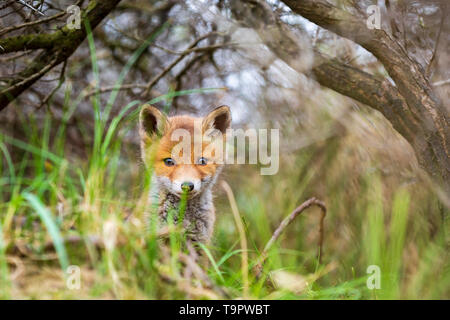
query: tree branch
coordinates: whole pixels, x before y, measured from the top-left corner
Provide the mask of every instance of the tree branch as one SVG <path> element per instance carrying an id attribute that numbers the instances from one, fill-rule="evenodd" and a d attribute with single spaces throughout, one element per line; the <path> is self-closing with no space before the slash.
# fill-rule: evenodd
<path id="1" fill-rule="evenodd" d="M 211 32 L 197 38 L 189 45 L 187 49 L 180 53 L 178 57 L 169 65 L 165 68 L 157 75 L 148 82 L 146 88 L 142 94 L 143 97 L 147 96 L 150 91 L 155 84 L 162 78 L 180 62 L 188 55 L 192 52 L 199 51 L 199 49 L 206 50 L 213 50 L 218 47 L 214 47 L 196 48 L 196 47 L 202 40 L 206 39 L 211 36 L 219 34 L 216 32 Z M 222 46 L 224 45 L 219 45 Z"/>
<path id="2" fill-rule="evenodd" d="M 437 182 L 443 182 L 450 191 L 450 126 L 448 112 L 443 106 L 435 94 L 422 66 L 409 56 L 404 48 L 384 30 L 378 29 L 368 29 L 364 20 L 323 0 L 283 0 L 292 10 L 314 23 L 339 35 L 354 41 L 372 53 L 383 65 L 395 83 L 399 93 L 407 104 L 412 119 L 419 121 L 421 130 L 417 132 L 415 136 L 408 139 L 415 151 L 420 163 Z M 410 127 L 409 121 L 405 119 L 405 123 L 414 132 L 415 128 L 414 123 Z M 338 88 L 342 91 L 348 91 L 344 88 Z M 387 119 L 394 122 L 387 114 Z"/>
<path id="3" fill-rule="evenodd" d="M 3 35 L 10 32 L 34 25 L 39 24 L 45 23 L 63 16 L 66 15 L 66 11 L 62 11 L 52 16 L 45 18 L 33 21 L 28 22 L 18 25 L 14 25 L 0 30 L 0 35 Z"/>
<path id="4" fill-rule="evenodd" d="M 33 84 L 47 72 L 56 66 L 68 59 L 84 40 L 87 34 L 84 23 L 80 29 L 70 29 L 66 26 L 51 34 L 35 35 L 31 35 L 9 38 L 14 40 L 13 41 L 6 39 L 0 41 L 0 45 L 8 52 L 20 50 L 17 43 L 24 45 L 26 49 L 37 49 L 44 48 L 45 50 L 38 55 L 28 67 L 18 74 L 18 76 L 11 80 L 6 87 L 0 88 L 0 111 L 4 108 L 19 95 Z M 91 27 L 93 30 L 116 6 L 121 0 L 100 1 L 91 0 L 82 12 L 82 21 L 88 20 Z"/>
<path id="5" fill-rule="evenodd" d="M 33 34 L 16 36 L 3 39 L 0 39 L 0 47 L 1 45 L 0 53 L 4 54 L 12 52 L 29 50 L 42 49 L 49 49 L 53 47 L 55 43 L 62 35 L 58 32 L 50 34 Z"/>
<path id="6" fill-rule="evenodd" d="M 386 118 L 390 120 L 394 128 L 409 141 L 413 141 L 416 133 L 420 128 L 419 122 L 410 111 L 404 99 L 397 90 L 387 79 L 381 80 L 368 73 L 334 59 L 324 57 L 324 56 L 316 52 L 316 63 L 312 70 L 316 80 L 322 85 L 346 96 L 350 97 L 375 109 L 382 113 Z"/>

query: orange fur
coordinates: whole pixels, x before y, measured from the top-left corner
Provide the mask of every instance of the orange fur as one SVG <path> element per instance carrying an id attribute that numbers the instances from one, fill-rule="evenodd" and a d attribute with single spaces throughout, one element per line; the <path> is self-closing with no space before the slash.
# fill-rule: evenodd
<path id="1" fill-rule="evenodd" d="M 224 147 L 226 130 L 231 126 L 231 115 L 228 106 L 222 106 L 213 110 L 205 118 L 196 118 L 188 116 L 177 116 L 169 118 L 153 106 L 145 106 L 141 109 L 140 122 L 141 148 L 144 162 L 150 167 L 154 167 L 154 177 L 151 195 L 159 203 L 158 212 L 163 221 L 166 221 L 169 210 L 178 208 L 181 194 L 187 191 L 187 200 L 183 222 L 183 226 L 188 229 L 192 238 L 199 241 L 208 242 L 212 235 L 215 218 L 215 211 L 212 199 L 212 188 L 223 164 L 222 153 L 214 148 Z M 199 158 L 206 158 L 206 163 L 199 164 Z M 221 135 L 214 135 L 220 131 Z M 181 132 L 176 129 L 186 130 Z M 190 153 L 184 155 L 184 151 Z M 185 142 L 184 139 L 191 139 Z M 195 150 L 196 146 L 200 150 Z"/>

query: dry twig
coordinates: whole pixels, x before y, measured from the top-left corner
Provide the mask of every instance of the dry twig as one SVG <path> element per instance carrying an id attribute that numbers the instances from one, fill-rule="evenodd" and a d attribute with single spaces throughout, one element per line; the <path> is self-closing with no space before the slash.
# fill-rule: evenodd
<path id="1" fill-rule="evenodd" d="M 258 263 L 254 266 L 253 271 L 256 277 L 259 277 L 262 271 L 264 262 L 267 258 L 268 252 L 276 241 L 291 222 L 306 209 L 314 205 L 320 207 L 321 211 L 321 215 L 319 229 L 319 242 L 318 255 L 319 263 L 321 263 L 322 253 L 323 237 L 324 219 L 326 215 L 326 208 L 325 203 L 313 197 L 304 202 L 299 206 L 288 216 L 283 220 L 277 229 L 276 229 L 271 238 L 267 243 L 265 247 L 258 260 Z"/>
<path id="2" fill-rule="evenodd" d="M 63 11 L 52 16 L 45 18 L 20 24 L 18 25 L 14 25 L 0 30 L 0 35 L 3 35 L 7 33 L 27 27 L 39 24 L 45 23 L 63 16 L 67 13 Z"/>
<path id="3" fill-rule="evenodd" d="M 219 33 L 215 32 L 210 32 L 196 39 L 190 44 L 186 50 L 181 53 L 180 54 L 178 58 L 176 59 L 169 65 L 151 80 L 147 83 L 146 88 L 142 94 L 143 96 L 147 96 L 152 87 L 162 78 L 172 69 L 188 55 L 192 52 L 192 48 L 193 49 L 203 40 L 213 35 L 217 35 Z"/>
<path id="4" fill-rule="evenodd" d="M 67 60 L 65 60 L 61 69 L 59 78 L 57 86 L 49 92 L 41 102 L 39 106 L 38 105 L 38 109 L 42 107 L 44 105 L 48 103 L 53 96 L 59 89 L 61 87 L 65 80 L 65 72 L 67 64 Z"/>

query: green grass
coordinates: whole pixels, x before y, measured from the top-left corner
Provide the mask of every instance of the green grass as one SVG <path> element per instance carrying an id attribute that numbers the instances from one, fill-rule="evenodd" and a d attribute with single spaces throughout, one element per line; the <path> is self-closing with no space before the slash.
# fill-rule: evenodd
<path id="1" fill-rule="evenodd" d="M 45 114 L 45 122 L 38 122 L 33 114 L 21 115 L 26 138 L 19 140 L 0 131 L 0 298 L 111 298 L 126 299 L 239 298 L 244 296 L 244 276 L 241 264 L 243 251 L 240 247 L 239 234 L 227 199 L 219 187 L 216 192 L 217 223 L 212 244 L 200 247 L 209 261 L 206 273 L 212 285 L 204 285 L 204 291 L 195 290 L 199 279 L 185 280 L 180 255 L 185 251 L 183 235 L 174 229 L 167 244 L 157 239 L 155 222 L 148 228 L 144 212 L 151 206 L 147 195 L 151 184 L 151 168 L 142 167 L 135 148 L 124 143 L 124 136 L 136 123 L 139 107 L 145 103 L 165 102 L 169 108 L 172 97 L 190 94 L 207 94 L 216 90 L 203 88 L 169 93 L 149 101 L 132 101 L 111 117 L 117 91 L 113 91 L 103 107 L 99 95 L 92 96 L 94 137 L 85 136 L 93 143 L 85 151 L 87 157 L 78 157 L 68 151 L 66 138 L 67 126 L 83 96 L 71 97 L 71 86 L 66 85 L 63 121 L 55 124 L 50 113 Z M 257 166 L 233 166 L 225 169 L 224 177 L 233 189 L 244 227 L 248 245 L 249 267 L 249 297 L 259 299 L 450 299 L 450 276 L 448 258 L 448 210 L 442 207 L 433 191 L 422 181 L 405 186 L 396 175 L 393 180 L 385 177 L 375 168 L 378 158 L 361 164 L 352 157 L 351 152 L 362 148 L 346 137 L 312 145 L 300 151 L 281 155 L 281 171 L 275 176 L 260 176 Z M 261 279 L 254 278 L 251 269 L 272 233 L 284 217 L 302 202 L 312 196 L 317 196 L 326 202 L 329 211 L 325 220 L 325 239 L 322 265 L 317 262 L 318 209 L 309 209 L 288 228 L 270 251 Z M 79 291 L 69 290 L 64 283 L 68 264 L 81 266 L 82 285 Z M 378 265 L 381 271 L 381 290 L 369 290 L 366 285 L 368 265 Z M 153 39 L 154 34 L 130 58 L 116 83 L 117 88 L 122 83 L 131 67 Z M 89 34 L 88 39 L 95 82 L 99 87 L 100 78 L 93 37 Z M 93 236 L 101 238 L 108 245 L 98 250 L 89 239 Z M 74 244 L 63 240 L 77 235 L 83 240 Z M 25 252 L 18 254 L 16 246 L 26 243 Z M 28 267 L 18 275 L 18 261 Z M 56 254 L 45 245 L 53 242 Z"/>

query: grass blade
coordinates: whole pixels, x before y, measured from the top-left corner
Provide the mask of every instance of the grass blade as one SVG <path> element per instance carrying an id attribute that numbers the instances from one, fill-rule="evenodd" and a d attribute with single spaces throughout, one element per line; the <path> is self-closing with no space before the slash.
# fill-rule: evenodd
<path id="1" fill-rule="evenodd" d="M 210 261 L 216 273 L 220 279 L 222 283 L 225 283 L 225 279 L 224 279 L 220 270 L 211 253 L 207 247 L 203 244 L 202 243 L 198 243 L 198 244 L 202 249 L 205 253 Z"/>
<path id="2" fill-rule="evenodd" d="M 46 227 L 51 237 L 55 247 L 61 267 L 64 272 L 68 269 L 69 263 L 67 253 L 64 245 L 64 241 L 56 224 L 50 212 L 35 195 L 26 192 L 23 196 L 37 213 L 42 221 Z"/>

